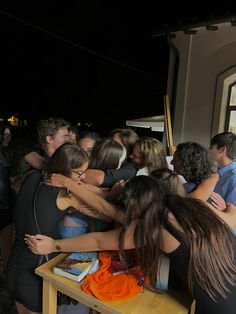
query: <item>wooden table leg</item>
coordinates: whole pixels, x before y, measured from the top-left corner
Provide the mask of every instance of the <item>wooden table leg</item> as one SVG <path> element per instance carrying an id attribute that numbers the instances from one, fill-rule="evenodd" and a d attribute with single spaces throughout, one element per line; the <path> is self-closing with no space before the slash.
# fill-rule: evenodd
<path id="1" fill-rule="evenodd" d="M 57 304 L 57 290 L 53 284 L 49 281 L 46 279 L 44 279 L 43 282 L 43 314 L 56 314 Z"/>

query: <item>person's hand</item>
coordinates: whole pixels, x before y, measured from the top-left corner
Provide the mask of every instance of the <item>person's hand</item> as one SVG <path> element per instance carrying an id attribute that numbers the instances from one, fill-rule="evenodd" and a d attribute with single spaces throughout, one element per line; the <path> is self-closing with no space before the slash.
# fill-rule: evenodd
<path id="1" fill-rule="evenodd" d="M 55 241 L 53 238 L 43 235 L 38 234 L 36 235 L 30 235 L 26 234 L 24 240 L 28 247 L 32 252 L 36 254 L 43 255 L 51 253 L 55 251 Z"/>
<path id="2" fill-rule="evenodd" d="M 236 206 L 234 204 L 228 203 L 227 202 L 226 208 L 226 212 L 230 212 L 235 214 L 236 212 Z"/>
<path id="3" fill-rule="evenodd" d="M 215 173 L 212 173 L 210 177 L 217 181 L 219 181 L 219 173 L 217 172 L 213 172 Z"/>
<path id="4" fill-rule="evenodd" d="M 211 204 L 217 209 L 223 211 L 227 210 L 226 209 L 226 203 L 222 197 L 221 198 L 220 194 L 213 192 L 210 197 L 212 200 Z"/>
<path id="5" fill-rule="evenodd" d="M 84 186 L 82 187 L 89 191 L 94 193 L 100 195 L 103 193 L 103 190 L 100 188 L 94 185 L 93 185 L 86 183 L 84 183 L 80 184 Z"/>
<path id="6" fill-rule="evenodd" d="M 123 181 L 125 180 L 121 180 L 117 182 L 116 182 L 113 186 L 109 192 L 107 192 L 106 197 L 107 200 L 116 200 L 121 194 L 126 182 Z"/>
<path id="7" fill-rule="evenodd" d="M 66 188 L 68 186 L 69 182 L 70 179 L 67 177 L 63 175 L 55 173 L 54 173 L 44 182 L 48 185 L 56 187 L 62 187 Z"/>

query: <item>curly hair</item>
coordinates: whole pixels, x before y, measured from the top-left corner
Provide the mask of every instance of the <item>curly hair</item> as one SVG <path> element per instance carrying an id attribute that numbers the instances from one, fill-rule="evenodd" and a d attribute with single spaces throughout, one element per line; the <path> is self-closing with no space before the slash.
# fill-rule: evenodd
<path id="1" fill-rule="evenodd" d="M 186 180 L 194 183 L 198 184 L 205 180 L 205 179 L 209 177 L 212 172 L 212 163 L 209 158 L 207 149 L 198 143 L 194 142 L 186 142 L 178 144 L 178 145 L 174 155 L 173 161 L 174 169 L 178 174 L 183 175 Z"/>

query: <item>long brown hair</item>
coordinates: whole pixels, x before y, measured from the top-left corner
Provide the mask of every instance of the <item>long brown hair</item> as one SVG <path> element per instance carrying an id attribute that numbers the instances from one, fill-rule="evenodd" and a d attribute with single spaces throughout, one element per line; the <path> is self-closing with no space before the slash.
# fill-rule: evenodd
<path id="1" fill-rule="evenodd" d="M 133 178 L 125 185 L 122 196 L 124 203 L 125 210 L 126 210 L 119 241 L 121 259 L 126 267 L 126 261 L 124 247 L 124 238 L 127 227 L 135 220 L 136 224 L 134 232 L 134 241 L 137 254 L 137 258 L 145 275 L 150 275 L 151 286 L 154 287 L 156 282 L 156 276 L 160 266 L 160 259 L 163 254 L 161 249 L 163 241 L 161 230 L 161 225 L 163 213 L 162 208 L 163 208 L 163 204 L 157 192 L 157 182 L 151 177 L 141 175 Z M 160 186 L 160 191 L 165 195 Z"/>
<path id="2" fill-rule="evenodd" d="M 184 198 L 176 195 L 168 196 L 167 202 L 167 206 L 174 215 L 177 221 L 184 231 L 183 236 L 189 247 L 190 251 L 190 256 L 188 274 L 188 280 L 189 288 L 192 288 L 193 274 L 199 286 L 213 299 L 214 299 L 217 292 L 225 298 L 228 292 L 227 283 L 234 285 L 236 285 L 236 271 L 235 258 L 236 240 L 230 227 L 206 205 L 200 200 L 189 198 Z"/>
<path id="3" fill-rule="evenodd" d="M 122 156 L 125 151 L 125 149 L 121 144 L 110 138 L 105 138 L 107 139 L 102 139 L 101 141 L 97 142 L 93 148 L 90 158 L 89 167 L 91 169 L 99 169 L 105 171 L 109 169 L 117 169 L 119 166 L 120 160 Z"/>
<path id="4" fill-rule="evenodd" d="M 236 268 L 234 259 L 235 239 L 229 226 L 223 221 L 208 207 L 201 201 L 189 198 L 185 198 L 178 195 L 172 195 L 166 196 L 164 191 L 160 185 L 152 178 L 147 176 L 138 176 L 129 181 L 125 186 L 124 195 L 126 211 L 123 225 L 119 241 L 121 256 L 125 262 L 124 238 L 127 228 L 135 219 L 134 241 L 140 264 L 144 274 L 150 276 L 150 284 L 155 289 L 157 271 L 159 270 L 160 260 L 162 254 L 163 240 L 161 229 L 167 222 L 167 213 L 171 211 L 184 232 L 181 232 L 176 229 L 188 247 L 190 253 L 188 273 L 188 279 L 189 287 L 191 290 L 193 278 L 197 283 L 213 300 L 217 292 L 226 298 L 227 292 L 227 283 L 236 284 Z"/>
<path id="5" fill-rule="evenodd" d="M 70 143 L 68 142 L 69 143 L 65 143 L 58 148 L 54 153 L 43 171 L 43 175 L 44 179 L 46 179 L 50 177 L 52 173 L 58 173 L 68 177 L 70 177 L 73 169 L 76 169 L 80 167 L 87 162 L 88 162 L 88 157 L 86 153 L 79 145 Z M 66 189 L 62 189 L 62 195 L 67 197 L 68 193 L 66 191 Z"/>

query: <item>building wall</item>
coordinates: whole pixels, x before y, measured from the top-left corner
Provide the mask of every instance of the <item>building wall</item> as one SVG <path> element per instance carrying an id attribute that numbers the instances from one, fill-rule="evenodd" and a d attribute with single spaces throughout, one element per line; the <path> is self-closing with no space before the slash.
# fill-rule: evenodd
<path id="1" fill-rule="evenodd" d="M 176 33 L 176 38 L 170 39 L 171 43 L 171 48 L 168 85 L 167 92 L 171 98 L 173 82 L 170 78 L 173 78 L 173 67 L 175 55 L 174 51 L 177 50 L 179 57 L 179 65 L 177 82 L 177 86 L 175 102 L 170 105 L 174 106 L 173 128 L 174 144 L 176 145 L 181 142 L 186 141 L 196 141 L 208 147 L 211 138 L 215 133 L 217 120 L 216 113 L 220 114 L 219 107 L 216 111 L 216 97 L 217 91 L 216 89 L 219 76 L 230 69 L 235 67 L 236 63 L 236 28 L 229 23 L 218 24 L 219 28 L 217 31 L 209 31 L 202 27 L 197 29 L 197 34 L 191 35 L 184 34 L 182 31 Z M 213 127 L 213 116 L 215 122 Z"/>

